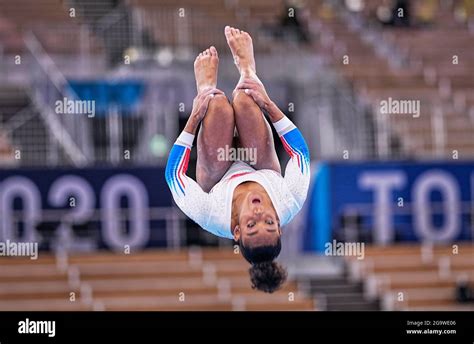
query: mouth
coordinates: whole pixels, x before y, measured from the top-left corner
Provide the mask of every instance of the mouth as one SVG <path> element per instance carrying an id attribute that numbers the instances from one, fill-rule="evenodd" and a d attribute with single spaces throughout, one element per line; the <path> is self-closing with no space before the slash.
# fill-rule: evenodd
<path id="1" fill-rule="evenodd" d="M 261 204 L 261 201 L 260 197 L 256 196 L 253 196 L 251 200 L 251 203 L 255 205 L 256 204 Z"/>

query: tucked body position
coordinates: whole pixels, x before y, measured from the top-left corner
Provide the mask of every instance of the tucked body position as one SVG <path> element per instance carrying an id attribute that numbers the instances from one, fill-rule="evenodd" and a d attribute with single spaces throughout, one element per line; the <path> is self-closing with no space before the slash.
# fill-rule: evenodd
<path id="1" fill-rule="evenodd" d="M 307 195 L 310 177 L 310 158 L 307 145 L 298 128 L 283 113 L 269 97 L 262 83 L 257 76 L 252 39 L 246 32 L 227 26 L 224 32 L 240 76 L 230 102 L 223 92 L 217 89 L 218 53 L 213 46 L 199 54 L 194 63 L 197 92 L 190 117 L 170 152 L 166 169 L 166 179 L 176 204 L 183 212 L 204 229 L 218 236 L 235 240 L 239 245 L 241 254 L 251 265 L 249 270 L 252 287 L 270 293 L 278 289 L 287 277 L 286 270 L 278 263 L 274 261 L 281 251 L 281 228 L 292 220 L 302 207 Z M 290 157 L 283 176 L 276 152 L 271 129 L 265 115 L 276 130 L 286 151 Z M 189 158 L 198 127 L 196 181 L 186 175 Z M 249 152 L 238 161 L 222 154 L 231 150 L 235 152 Z"/>

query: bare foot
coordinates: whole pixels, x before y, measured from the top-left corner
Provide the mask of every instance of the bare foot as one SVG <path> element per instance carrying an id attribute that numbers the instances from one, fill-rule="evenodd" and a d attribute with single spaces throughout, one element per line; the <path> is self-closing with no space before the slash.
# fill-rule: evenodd
<path id="1" fill-rule="evenodd" d="M 254 56 L 252 38 L 247 32 L 239 30 L 229 26 L 225 26 L 225 35 L 233 56 L 234 57 L 234 61 L 241 75 L 241 78 L 246 77 L 256 77 L 256 68 Z"/>
<path id="2" fill-rule="evenodd" d="M 207 49 L 198 55 L 194 63 L 194 69 L 197 87 L 198 94 L 199 94 L 210 88 L 215 88 L 217 84 L 217 79 L 218 63 L 219 61 L 217 51 L 213 45 L 208 49 Z"/>

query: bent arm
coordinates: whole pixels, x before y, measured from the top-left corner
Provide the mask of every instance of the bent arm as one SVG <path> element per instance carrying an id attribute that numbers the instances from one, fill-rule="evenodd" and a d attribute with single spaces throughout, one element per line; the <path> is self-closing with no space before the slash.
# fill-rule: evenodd
<path id="1" fill-rule="evenodd" d="M 284 179 L 295 198 L 301 208 L 306 198 L 309 187 L 310 177 L 310 155 L 308 147 L 300 131 L 291 120 L 286 117 L 282 112 L 278 110 L 280 114 L 276 114 L 273 118 L 280 118 L 280 119 L 272 123 L 279 136 L 286 151 L 290 158 L 285 170 Z M 270 118 L 272 118 L 269 113 Z"/>
<path id="2" fill-rule="evenodd" d="M 296 164 L 302 175 L 309 174 L 310 157 L 309 150 L 304 138 L 299 130 L 289 118 L 283 115 L 282 119 L 272 123 L 279 136 L 286 151 L 290 158 L 289 163 Z"/>
<path id="3" fill-rule="evenodd" d="M 210 197 L 208 193 L 204 192 L 198 184 L 191 178 L 186 175 L 191 150 L 195 135 L 185 130 L 179 136 L 171 149 L 168 160 L 165 173 L 166 181 L 171 191 L 174 200 L 181 210 L 194 221 L 202 227 L 207 226 L 208 217 L 210 210 Z"/>

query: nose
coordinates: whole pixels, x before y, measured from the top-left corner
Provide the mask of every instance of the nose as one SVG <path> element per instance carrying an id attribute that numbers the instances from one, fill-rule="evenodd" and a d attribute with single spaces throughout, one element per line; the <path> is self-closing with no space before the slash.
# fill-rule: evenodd
<path id="1" fill-rule="evenodd" d="M 262 208 L 260 207 L 255 207 L 254 211 L 255 215 L 258 215 L 262 213 Z"/>

